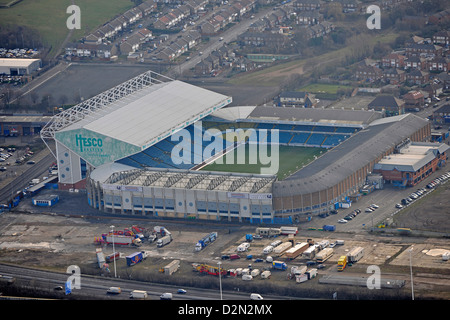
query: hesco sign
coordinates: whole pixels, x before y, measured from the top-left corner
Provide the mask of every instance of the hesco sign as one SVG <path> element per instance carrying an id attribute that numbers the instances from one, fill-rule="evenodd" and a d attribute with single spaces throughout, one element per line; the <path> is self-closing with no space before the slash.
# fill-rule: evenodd
<path id="1" fill-rule="evenodd" d="M 89 150 L 87 148 L 97 148 L 97 151 L 101 152 L 101 151 L 103 144 L 103 140 L 100 138 L 85 138 L 80 134 L 81 135 L 77 135 L 79 134 L 75 135 L 76 145 L 80 147 L 79 151 L 81 152 Z M 93 151 L 92 149 L 90 150 Z"/>
<path id="2" fill-rule="evenodd" d="M 108 163 L 135 153 L 139 152 L 141 149 L 137 146 L 109 137 L 84 129 L 79 129 L 77 130 L 57 132 L 55 135 L 55 139 L 70 149 L 93 166 L 98 166 L 102 164 Z"/>

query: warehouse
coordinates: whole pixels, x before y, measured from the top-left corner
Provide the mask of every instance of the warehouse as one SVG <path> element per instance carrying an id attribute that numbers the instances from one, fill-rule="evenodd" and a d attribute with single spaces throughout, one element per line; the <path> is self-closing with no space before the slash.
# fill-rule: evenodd
<path id="1" fill-rule="evenodd" d="M 414 186 L 434 172 L 439 168 L 445 165 L 447 158 L 447 152 L 450 147 L 443 143 L 425 143 L 414 142 L 406 144 L 395 153 L 387 155 L 374 166 L 374 172 L 381 173 L 385 181 L 400 186 Z"/>
<path id="2" fill-rule="evenodd" d="M 41 59 L 26 59 L 4 58 L 0 58 L 0 74 L 4 74 L 12 76 L 23 75 L 29 75 L 38 70 L 41 66 Z"/>

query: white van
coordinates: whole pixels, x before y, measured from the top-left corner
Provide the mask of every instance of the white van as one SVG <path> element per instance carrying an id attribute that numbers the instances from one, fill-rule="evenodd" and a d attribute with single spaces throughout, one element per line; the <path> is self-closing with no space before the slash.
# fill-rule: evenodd
<path id="1" fill-rule="evenodd" d="M 249 281 L 253 279 L 253 278 L 252 276 L 248 274 L 244 274 L 242 277 L 242 280 L 247 281 Z"/>
<path id="2" fill-rule="evenodd" d="M 146 291 L 136 290 L 135 290 L 130 293 L 130 298 L 137 299 L 146 299 L 148 295 Z"/>
<path id="3" fill-rule="evenodd" d="M 110 287 L 107 291 L 108 294 L 120 294 L 121 292 L 121 288 L 119 287 Z"/>
<path id="4" fill-rule="evenodd" d="M 160 296 L 160 300 L 172 300 L 172 293 L 164 293 Z"/>
<path id="5" fill-rule="evenodd" d="M 254 293 L 253 292 L 250 296 L 250 299 L 253 300 L 263 300 L 263 298 L 260 294 Z"/>

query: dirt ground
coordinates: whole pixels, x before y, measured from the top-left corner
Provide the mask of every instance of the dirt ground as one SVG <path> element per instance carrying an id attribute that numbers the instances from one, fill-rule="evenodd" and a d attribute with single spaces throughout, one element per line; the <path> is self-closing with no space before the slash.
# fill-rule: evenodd
<path id="1" fill-rule="evenodd" d="M 241 260 L 220 260 L 221 255 L 235 252 L 238 245 L 245 241 L 245 234 L 255 232 L 256 226 L 227 226 L 208 223 L 190 224 L 181 224 L 171 221 L 163 221 L 95 218 L 89 216 L 81 217 L 73 217 L 56 214 L 45 214 L 39 213 L 27 214 L 11 212 L 0 215 L 0 262 L 4 263 L 21 264 L 28 267 L 41 267 L 58 270 L 64 272 L 68 265 L 79 265 L 83 273 L 98 275 L 103 274 L 96 261 L 96 250 L 101 248 L 106 256 L 113 252 L 112 246 L 95 244 L 94 238 L 109 231 L 111 225 L 120 230 L 136 225 L 151 229 L 157 225 L 164 225 L 173 235 L 173 242 L 162 248 L 157 248 L 155 243 L 144 242 L 141 247 L 115 246 L 122 255 L 116 264 L 119 277 L 126 278 L 141 279 L 145 281 L 176 282 L 197 284 L 214 282 L 214 276 L 200 274 L 193 271 L 192 263 L 201 263 L 216 267 L 220 261 L 224 269 L 252 266 L 261 270 L 270 269 L 270 264 L 263 262 L 254 262 L 255 257 L 265 258 L 262 249 L 273 241 L 273 239 L 253 240 L 247 253 L 241 253 Z M 368 265 L 379 265 L 382 275 L 395 279 L 405 280 L 407 284 L 403 290 L 407 293 L 409 286 L 409 269 L 410 257 L 408 249 L 413 245 L 412 266 L 418 278 L 414 288 L 418 291 L 438 285 L 438 290 L 433 292 L 442 298 L 450 290 L 450 262 L 444 262 L 438 253 L 450 249 L 450 239 L 414 239 L 398 237 L 381 237 L 342 233 L 340 234 L 301 230 L 295 238 L 295 242 L 303 242 L 310 237 L 317 243 L 324 239 L 333 242 L 338 239 L 344 239 L 346 243 L 334 247 L 335 254 L 323 264 L 327 267 L 318 271 L 318 277 L 325 275 L 357 275 L 368 276 L 366 269 Z M 224 286 L 234 288 L 246 286 L 264 285 L 277 293 L 281 290 L 296 290 L 308 288 L 311 295 L 316 289 L 320 293 L 329 289 L 326 285 L 318 283 L 318 279 L 313 279 L 307 283 L 296 284 L 294 280 L 287 280 L 287 271 L 272 271 L 272 279 L 262 280 L 258 277 L 251 284 L 239 279 L 224 279 Z M 356 246 L 363 246 L 365 251 L 364 257 L 356 264 L 342 273 L 337 272 L 337 259 Z M 194 246 L 198 239 L 212 231 L 218 232 L 218 239 L 200 252 L 194 252 Z M 147 260 L 133 267 L 127 267 L 125 256 L 140 250 L 146 251 L 149 256 Z M 158 270 L 178 258 L 181 262 L 181 269 L 171 276 L 162 275 Z M 288 272 L 292 266 L 305 264 L 309 260 L 301 257 L 289 261 L 282 256 L 273 258 L 285 261 L 288 265 Z M 339 290 L 355 290 L 350 286 L 341 286 Z M 253 260 L 246 260 L 246 254 L 252 254 Z M 279 236 L 278 240 L 287 241 L 287 236 Z M 295 293 L 286 291 L 286 295 Z M 385 293 L 391 295 L 393 290 Z"/>

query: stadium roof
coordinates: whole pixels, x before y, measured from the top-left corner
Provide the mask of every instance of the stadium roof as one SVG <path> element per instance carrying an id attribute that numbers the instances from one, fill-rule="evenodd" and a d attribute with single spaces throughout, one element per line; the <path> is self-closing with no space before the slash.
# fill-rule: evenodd
<path id="1" fill-rule="evenodd" d="M 372 121 L 381 117 L 381 113 L 375 111 L 349 110 L 336 109 L 308 108 L 276 107 L 265 107 L 256 107 L 249 115 L 247 119 L 264 120 L 286 122 L 292 121 L 312 123 L 345 126 L 367 126 Z"/>
<path id="2" fill-rule="evenodd" d="M 82 128 L 135 145 L 144 149 L 154 143 L 158 137 L 172 133 L 176 130 L 183 128 L 197 120 L 201 119 L 212 111 L 222 107 L 231 102 L 231 98 L 199 87 L 175 80 L 152 85 L 139 90 L 130 95 L 115 102 L 108 107 L 92 113 L 87 117 L 63 129 L 65 131 Z"/>
<path id="3" fill-rule="evenodd" d="M 257 193 L 272 193 L 272 184 L 276 177 L 271 175 L 257 175 L 238 173 L 229 173 L 202 171 L 195 171 L 172 169 L 164 169 L 156 168 L 140 169 L 117 163 L 110 163 L 98 167 L 92 172 L 90 178 L 103 184 L 108 185 L 138 187 L 166 187 L 184 189 L 207 190 L 234 192 Z"/>
<path id="4" fill-rule="evenodd" d="M 397 145 L 410 136 L 419 129 L 427 125 L 428 121 L 412 114 L 405 114 L 407 115 L 394 116 L 373 121 L 366 129 L 361 130 L 350 137 L 339 145 L 328 151 L 316 160 L 284 180 L 275 182 L 273 189 L 273 195 L 278 197 L 299 195 L 300 194 L 307 194 L 327 189 L 332 186 L 336 185 L 381 155 Z"/>

